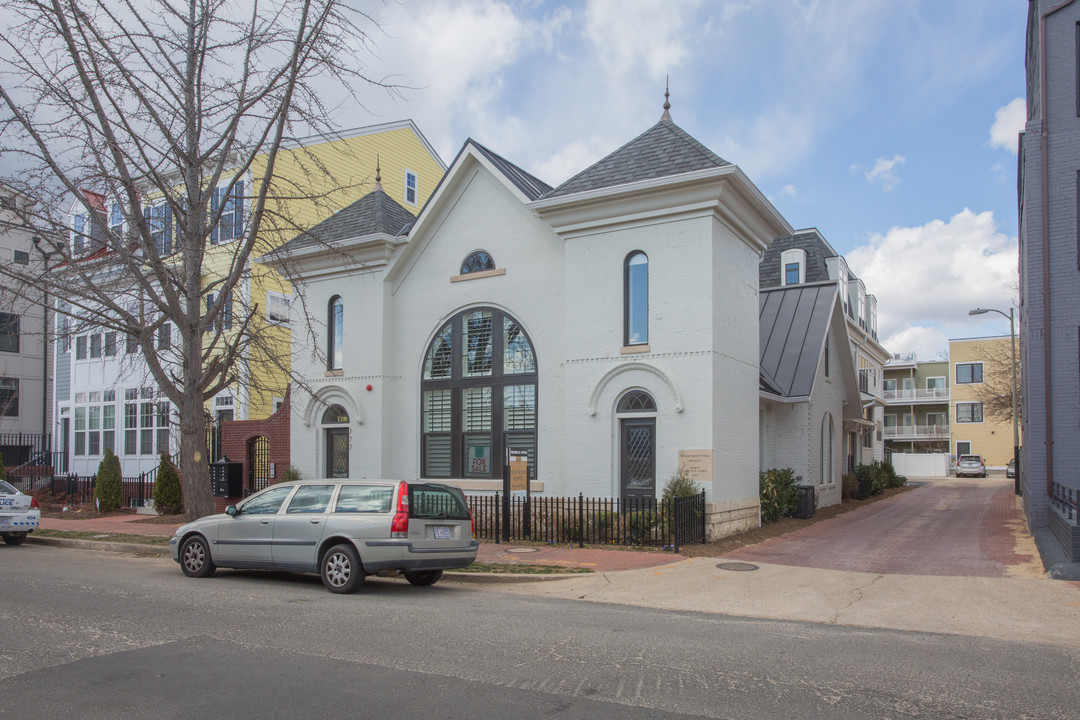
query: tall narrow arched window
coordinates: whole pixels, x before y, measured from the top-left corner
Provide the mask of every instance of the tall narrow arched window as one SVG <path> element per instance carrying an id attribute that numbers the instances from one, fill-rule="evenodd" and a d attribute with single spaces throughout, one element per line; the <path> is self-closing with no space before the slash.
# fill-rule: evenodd
<path id="1" fill-rule="evenodd" d="M 624 286 L 624 345 L 639 345 L 648 344 L 648 302 L 649 282 L 648 259 L 644 252 L 636 251 L 628 256 L 625 263 Z"/>
<path id="2" fill-rule="evenodd" d="M 332 370 L 342 369 L 343 353 L 343 302 L 340 296 L 335 296 L 329 301 L 328 312 L 328 341 L 327 352 L 328 368 Z"/>
<path id="3" fill-rule="evenodd" d="M 834 427 L 832 417 L 830 413 L 826 413 L 822 419 L 820 449 L 820 457 L 821 469 L 820 484 L 828 484 L 833 482 L 833 469 Z"/>

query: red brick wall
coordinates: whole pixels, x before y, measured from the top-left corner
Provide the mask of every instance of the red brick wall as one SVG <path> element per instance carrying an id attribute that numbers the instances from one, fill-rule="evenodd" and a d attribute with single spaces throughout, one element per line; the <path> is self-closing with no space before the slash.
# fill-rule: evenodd
<path id="1" fill-rule="evenodd" d="M 245 496 L 249 493 L 248 442 L 253 439 L 264 435 L 269 441 L 269 462 L 273 464 L 275 472 L 271 482 L 276 481 L 290 464 L 290 400 L 291 388 L 286 393 L 281 408 L 268 418 L 261 420 L 233 421 L 223 421 L 221 428 L 221 446 L 223 454 L 232 462 L 243 463 L 243 483 Z M 216 498 L 217 509 L 221 513 L 227 505 L 237 503 L 242 498 Z"/>

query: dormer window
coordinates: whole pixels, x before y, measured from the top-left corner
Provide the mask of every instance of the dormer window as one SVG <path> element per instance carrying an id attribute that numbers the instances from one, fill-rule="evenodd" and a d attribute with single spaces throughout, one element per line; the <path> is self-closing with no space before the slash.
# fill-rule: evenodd
<path id="1" fill-rule="evenodd" d="M 797 285 L 805 282 L 805 276 L 806 254 L 804 250 L 797 248 L 784 251 L 781 255 L 781 264 L 782 282 L 783 286 Z"/>
<path id="2" fill-rule="evenodd" d="M 490 254 L 483 250 L 479 250 L 470 254 L 462 263 L 460 273 L 462 275 L 496 269 L 495 263 Z"/>

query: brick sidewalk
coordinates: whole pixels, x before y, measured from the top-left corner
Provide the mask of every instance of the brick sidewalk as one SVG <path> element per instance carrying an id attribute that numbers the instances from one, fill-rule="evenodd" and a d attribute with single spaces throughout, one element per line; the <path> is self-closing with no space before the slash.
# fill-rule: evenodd
<path id="1" fill-rule="evenodd" d="M 533 564 L 588 568 L 601 572 L 647 568 L 678 562 L 684 558 L 671 552 L 625 550 L 501 544 L 481 542 L 477 557 L 477 562 L 508 564 Z M 61 518 L 43 518 L 40 525 L 43 529 L 170 537 L 180 524 L 161 524 L 144 522 L 147 516 L 134 514 L 119 514 L 98 518 L 75 519 Z"/>

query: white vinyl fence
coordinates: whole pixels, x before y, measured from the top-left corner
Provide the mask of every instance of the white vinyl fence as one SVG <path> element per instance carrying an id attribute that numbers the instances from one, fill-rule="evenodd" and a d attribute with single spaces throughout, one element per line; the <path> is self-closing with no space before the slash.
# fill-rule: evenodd
<path id="1" fill-rule="evenodd" d="M 950 463 L 949 453 L 901 453 L 893 452 L 892 457 L 892 463 L 896 473 L 909 477 L 947 477 Z"/>

